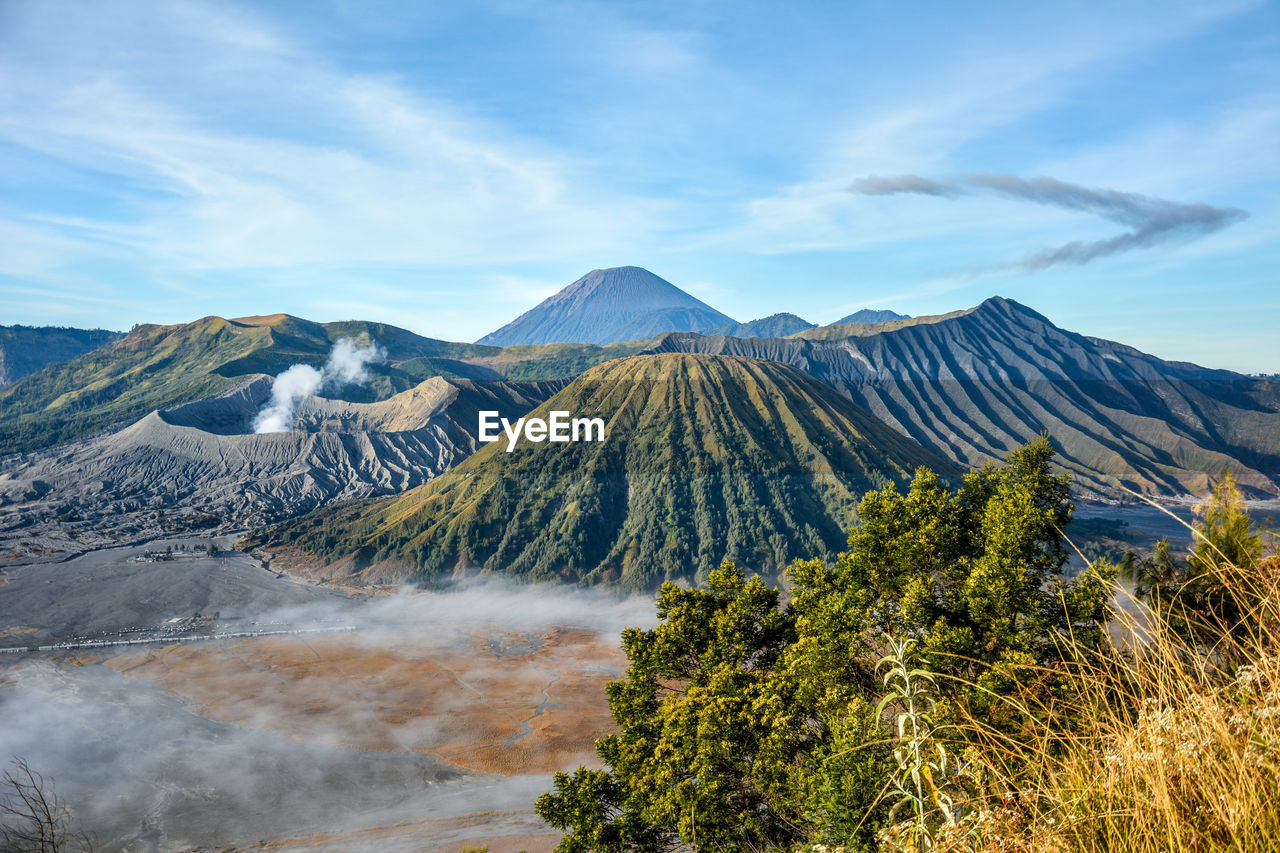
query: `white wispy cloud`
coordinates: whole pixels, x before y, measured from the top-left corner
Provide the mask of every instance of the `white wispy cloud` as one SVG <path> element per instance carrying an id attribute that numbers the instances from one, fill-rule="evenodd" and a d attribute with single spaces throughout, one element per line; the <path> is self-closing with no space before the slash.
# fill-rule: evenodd
<path id="1" fill-rule="evenodd" d="M 1016 39 L 1002 41 L 992 34 L 999 49 L 975 55 L 966 63 L 923 64 L 904 75 L 904 84 L 855 108 L 848 117 L 833 122 L 834 128 L 806 170 L 812 176 L 743 202 L 737 222 L 704 237 L 705 244 L 748 246 L 763 254 L 819 250 L 846 251 L 944 236 L 958 227 L 954 216 L 933 216 L 918 212 L 901 220 L 885 219 L 885 207 L 852 202 L 845 191 L 851 178 L 879 173 L 934 173 L 954 168 L 968 146 L 991 141 L 1003 130 L 1056 107 L 1113 65 L 1152 49 L 1202 31 L 1214 23 L 1258 6 L 1254 0 L 1233 3 L 1171 5 L 1160 18 L 1128 12 L 1135 20 L 1116 23 L 1104 30 L 1065 23 L 1060 31 L 1019 33 Z M 1040 226 L 1055 221 L 1053 215 L 1021 216 L 1022 225 Z M 1162 162 L 1177 161 L 1174 152 L 1166 151 Z M 971 219 L 960 228 L 974 227 Z"/>
<path id="2" fill-rule="evenodd" d="M 268 268 L 305 264 L 501 262 L 588 252 L 619 246 L 628 235 L 648 230 L 659 205 L 640 199 L 594 196 L 569 156 L 534 140 L 520 139 L 443 102 L 433 102 L 387 78 L 341 72 L 256 19 L 197 4 L 179 4 L 148 26 L 175 45 L 142 68 L 106 56 L 68 72 L 56 68 L 56 55 L 46 68 L 0 66 L 8 91 L 0 101 L 0 138 L 89 173 L 107 173 L 118 179 L 130 216 L 105 216 L 95 224 L 96 238 L 144 255 L 152 262 L 183 269 Z M 275 134 L 244 127 L 218 101 L 223 86 L 243 86 L 245 75 L 269 82 L 261 109 L 278 112 Z M 29 256 L 19 268 L 36 269 L 72 255 L 67 244 L 85 239 L 80 230 L 51 220 L 20 219 L 9 213 L 10 228 L 49 233 L 44 254 L 39 240 L 25 240 Z M 224 70 L 239 82 L 196 74 L 179 97 L 163 85 L 164 63 Z M 135 40 L 141 23 L 120 20 L 120 8 L 80 7 Z M 291 123 L 310 132 L 290 134 Z"/>
<path id="3" fill-rule="evenodd" d="M 343 314 L 394 323 L 434 337 L 477 338 L 593 267 L 640 263 L 741 318 L 787 309 L 818 321 L 874 301 L 916 314 L 949 309 L 999 291 L 1038 305 L 1073 274 L 1060 268 L 1041 278 L 1045 293 L 1019 290 L 1022 273 L 972 271 L 992 258 L 1013 258 L 1072 239 L 1105 240 L 1116 227 L 1076 212 L 976 195 L 934 206 L 909 197 L 854 197 L 848 183 L 868 174 L 968 175 L 981 172 L 1053 176 L 1065 182 L 1249 210 L 1252 217 L 1205 240 L 1112 257 L 1069 280 L 1104 304 L 1110 297 L 1101 275 L 1177 274 L 1209 279 L 1241 253 L 1240 275 L 1272 266 L 1280 118 L 1274 10 L 1261 1 L 1075 4 L 1070 11 L 1018 3 L 936 8 L 926 18 L 889 4 L 621 4 L 583 0 L 476 0 L 455 5 L 333 0 L 320 4 L 13 0 L 0 3 L 0 299 L 15 321 L 71 321 L 84 325 L 185 321 L 203 314 L 289 313 L 334 319 Z"/>

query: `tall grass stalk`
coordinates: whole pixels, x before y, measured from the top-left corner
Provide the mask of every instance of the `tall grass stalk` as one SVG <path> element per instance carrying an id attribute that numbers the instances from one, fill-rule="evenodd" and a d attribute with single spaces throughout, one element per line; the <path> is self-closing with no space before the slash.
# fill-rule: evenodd
<path id="1" fill-rule="evenodd" d="M 1071 636 L 1060 638 L 1068 665 L 1052 674 L 1068 687 L 1056 693 L 1053 705 L 1028 690 L 1008 701 L 1051 724 L 1013 737 L 974 717 L 964 723 L 970 772 L 982 779 L 981 793 L 970 806 L 970 815 L 938 849 L 1032 851 L 1129 851 L 1169 853 L 1184 851 L 1255 851 L 1280 849 L 1280 558 L 1272 557 L 1241 566 L 1224 560 L 1210 567 L 1216 587 L 1229 595 L 1242 618 L 1224 625 L 1175 599 L 1119 611 L 1110 643 L 1100 651 L 1086 649 Z"/>

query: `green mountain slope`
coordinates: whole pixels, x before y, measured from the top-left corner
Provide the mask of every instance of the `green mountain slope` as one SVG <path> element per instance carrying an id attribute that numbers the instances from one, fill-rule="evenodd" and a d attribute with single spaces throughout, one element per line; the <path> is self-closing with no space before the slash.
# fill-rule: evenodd
<path id="1" fill-rule="evenodd" d="M 133 422 L 154 409 L 168 408 L 225 391 L 235 383 L 234 377 L 259 373 L 277 374 L 296 362 L 322 366 L 334 341 L 349 336 L 364 344 L 374 340 L 388 352 L 388 364 L 370 366 L 371 382 L 335 392 L 360 403 L 384 398 L 412 387 L 431 375 L 465 378 L 494 378 L 497 373 L 459 359 L 496 354 L 497 349 L 433 340 L 385 324 L 358 322 L 320 324 L 285 315 L 231 319 L 210 316 L 185 325 L 140 325 L 122 339 L 64 363 L 51 366 L 0 390 L 0 454 L 31 450 L 84 438 Z"/>
<path id="2" fill-rule="evenodd" d="M 8 385 L 49 365 L 67 361 L 121 337 L 121 333 L 100 329 L 89 330 L 65 327 L 38 327 L 15 325 L 0 327 L 0 387 Z"/>
<path id="3" fill-rule="evenodd" d="M 375 580 L 427 580 L 480 570 L 510 573 L 528 578 L 615 583 L 634 590 L 650 589 L 667 579 L 700 580 L 726 556 L 761 571 L 776 570 L 794 558 L 834 552 L 843 546 L 856 502 L 865 490 L 907 478 L 919 464 L 954 473 L 954 467 L 897 434 L 826 385 L 787 365 L 750 359 L 685 355 L 650 355 L 616 360 L 592 369 L 530 414 L 542 418 L 552 409 L 607 421 L 605 442 L 532 443 L 524 439 L 508 454 L 505 441 L 488 445 L 439 479 L 398 498 L 333 508 L 258 534 L 257 543 L 281 547 L 309 564 L 330 560 L 329 574 L 358 571 Z"/>
<path id="4" fill-rule="evenodd" d="M 334 341 L 347 336 L 362 344 L 375 342 L 388 352 L 387 362 L 368 365 L 369 382 L 327 392 L 352 402 L 382 401 L 436 375 L 450 379 L 533 381 L 569 379 L 607 360 L 636 354 L 655 344 L 655 339 L 604 345 L 569 343 L 499 347 L 435 340 L 386 324 L 363 321 L 319 323 L 283 314 L 230 319 L 211 317 L 180 325 L 142 325 L 103 348 L 48 368 L 0 390 L 0 454 L 29 451 L 86 438 L 129 424 L 151 411 L 176 406 L 229 389 L 237 377 L 259 374 L 277 375 L 294 364 L 324 365 Z"/>

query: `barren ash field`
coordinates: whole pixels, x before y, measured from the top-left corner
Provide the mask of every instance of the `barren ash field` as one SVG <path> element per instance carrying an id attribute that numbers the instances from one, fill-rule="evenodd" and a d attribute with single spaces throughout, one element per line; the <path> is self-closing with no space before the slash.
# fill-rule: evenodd
<path id="1" fill-rule="evenodd" d="M 0 751 L 25 757 L 51 779 L 82 825 L 98 834 L 103 851 L 249 849 L 452 850 L 487 844 L 491 851 L 550 850 L 557 840 L 531 808 L 554 771 L 595 764 L 593 739 L 612 726 L 603 686 L 626 666 L 617 640 L 621 626 L 652 624 L 652 601 L 577 592 L 491 584 L 448 593 L 357 594 L 296 582 L 235 551 L 207 556 L 207 539 L 172 539 L 137 547 L 93 551 L 63 563 L 7 564 L 0 604 L 1 646 L 0 663 Z"/>

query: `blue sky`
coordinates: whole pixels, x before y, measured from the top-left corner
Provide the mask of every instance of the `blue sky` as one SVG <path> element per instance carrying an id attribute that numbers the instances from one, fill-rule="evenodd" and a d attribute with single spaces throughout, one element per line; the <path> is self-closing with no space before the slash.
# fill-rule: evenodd
<path id="1" fill-rule="evenodd" d="M 1246 371 L 1280 372 L 1280 4 L 1272 2 L 1031 4 L 1025 3 L 398 3 L 386 2 L 152 3 L 2 2 L 0 17 L 0 322 L 112 327 L 283 311 L 318 320 L 384 320 L 436 338 L 475 340 L 594 267 L 641 264 L 741 321 L 785 310 L 825 323 L 861 307 L 886 307 L 916 315 L 968 307 L 995 293 L 1017 299 L 1073 331 L 1120 340 L 1161 356 Z M 985 173 L 1036 178 L 1248 213 L 1208 233 L 1183 233 L 1082 264 L 1028 272 L 1017 261 L 1068 242 L 1108 240 L 1128 229 L 1097 214 L 991 193 L 865 195 L 850 189 L 862 177 L 912 175 L 949 183 Z"/>

